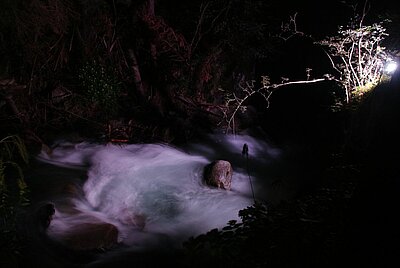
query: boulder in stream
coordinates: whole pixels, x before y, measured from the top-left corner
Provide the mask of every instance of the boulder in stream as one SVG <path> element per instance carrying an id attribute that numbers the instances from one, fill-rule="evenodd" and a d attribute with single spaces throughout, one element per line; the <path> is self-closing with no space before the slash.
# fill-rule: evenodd
<path id="1" fill-rule="evenodd" d="M 112 247 L 118 243 L 118 231 L 117 227 L 112 224 L 103 222 L 99 222 L 95 223 L 83 223 L 76 225 L 65 233 L 62 238 L 63 243 L 69 248 L 76 250 L 93 250 L 102 248 L 103 249 L 108 249 Z"/>
<path id="2" fill-rule="evenodd" d="M 204 177 L 206 184 L 212 186 L 227 190 L 230 190 L 232 178 L 233 170 L 231 165 L 230 162 L 223 160 L 216 160 L 210 164 L 205 167 L 204 173 Z"/>

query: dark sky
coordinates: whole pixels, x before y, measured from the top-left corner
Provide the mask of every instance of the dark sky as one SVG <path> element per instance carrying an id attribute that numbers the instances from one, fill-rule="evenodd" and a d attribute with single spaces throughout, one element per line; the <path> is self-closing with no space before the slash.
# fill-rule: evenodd
<path id="1" fill-rule="evenodd" d="M 296 22 L 298 30 L 303 32 L 308 35 L 311 35 L 314 40 L 321 40 L 328 36 L 336 35 L 339 26 L 345 26 L 355 14 L 362 14 L 365 1 L 363 0 L 356 1 L 330 0 L 325 1 L 321 0 L 306 0 L 294 2 L 287 0 L 282 0 L 277 6 L 282 8 L 282 13 L 293 14 L 297 12 Z M 267 69 L 266 72 L 272 72 L 278 70 L 277 65 L 282 65 L 278 72 L 279 74 L 283 74 L 287 73 L 288 76 L 298 76 L 298 78 L 304 77 L 304 69 L 307 67 L 312 68 L 315 75 L 317 75 L 317 70 L 321 72 L 319 75 L 329 72 L 332 72 L 331 65 L 322 49 L 317 46 L 313 46 L 305 39 L 300 38 L 296 41 L 290 40 L 285 51 L 282 56 L 277 59 L 276 64 L 271 70 Z M 369 0 L 367 4 L 368 10 L 365 20 L 365 25 L 382 21 L 386 14 L 399 14 L 400 9 L 398 8 L 400 1 L 395 2 L 387 0 Z M 356 13 L 351 6 L 358 2 Z"/>
<path id="2" fill-rule="evenodd" d="M 297 20 L 299 29 L 312 34 L 313 36 L 321 38 L 329 34 L 333 34 L 336 32 L 339 25 L 344 25 L 354 16 L 354 12 L 351 7 L 357 5 L 357 13 L 361 14 L 364 6 L 365 0 L 304 0 L 294 1 L 282 0 L 279 4 L 284 11 L 290 14 L 298 13 Z M 368 0 L 367 2 L 368 10 L 366 20 L 372 22 L 377 22 L 377 16 L 387 13 L 400 13 L 400 0 Z"/>

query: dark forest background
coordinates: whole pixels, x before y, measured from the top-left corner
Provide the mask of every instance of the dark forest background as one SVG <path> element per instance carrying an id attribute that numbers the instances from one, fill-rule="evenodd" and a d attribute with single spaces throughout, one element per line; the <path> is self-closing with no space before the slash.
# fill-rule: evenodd
<path id="1" fill-rule="evenodd" d="M 193 1 L 184 4 L 178 1 L 67 1 L 63 0 L 47 1 L 5 1 L 1 2 L 0 70 L 2 103 L 1 108 L 2 133 L 28 132 L 27 138 L 43 144 L 50 133 L 83 130 L 91 134 L 106 135 L 130 141 L 147 139 L 182 142 L 202 129 L 224 128 L 225 97 L 237 91 L 239 82 L 255 80 L 260 85 L 261 75 L 268 75 L 273 83 L 281 83 L 281 77 L 297 80 L 306 79 L 306 68 L 312 69 L 312 77 L 319 77 L 332 71 L 329 61 L 322 49 L 314 45 L 314 41 L 336 32 L 339 25 L 343 25 L 362 8 L 362 4 L 336 2 L 328 3 L 309 1 L 295 4 L 288 1 L 244 1 L 232 0 L 210 1 Z M 371 8 L 369 19 L 376 20 L 384 16 L 398 23 L 398 15 L 391 9 L 379 9 L 376 5 Z M 398 32 L 394 22 L 389 30 L 392 46 L 398 45 Z M 290 17 L 296 14 L 297 33 L 285 27 Z M 116 128 L 124 129 L 118 133 L 111 134 Z"/>
<path id="2" fill-rule="evenodd" d="M 351 265 L 355 267 L 383 267 L 396 259 L 397 248 L 389 245 L 398 242 L 398 189 L 399 109 L 398 80 L 381 84 L 357 101 L 345 104 L 345 92 L 341 85 L 333 81 L 277 87 L 267 101 L 260 94 L 247 99 L 233 121 L 229 121 L 235 106 L 227 106 L 227 100 L 233 96 L 243 97 L 243 84 L 250 83 L 253 89 L 262 87 L 267 77 L 269 85 L 279 85 L 284 82 L 327 77 L 335 72 L 324 50 L 316 42 L 328 36 L 336 35 L 339 25 L 345 25 L 365 11 L 364 4 L 356 1 L 220 0 L 210 1 L 142 0 L 0 0 L 0 177 L 2 228 L 1 257 L 7 257 L 4 263 L 13 267 L 29 263 L 35 244 L 28 246 L 23 234 L 18 235 L 18 212 L 29 206 L 30 182 L 25 183 L 22 174 L 29 174 L 28 157 L 49 148 L 54 140 L 69 133 L 78 140 L 93 139 L 98 142 L 128 143 L 161 142 L 182 145 L 212 132 L 235 133 L 247 130 L 282 148 L 291 171 L 276 167 L 278 188 L 295 176 L 300 190 L 294 199 L 266 207 L 258 203 L 240 212 L 243 224 L 230 223 L 224 230 L 215 230 L 186 242 L 184 251 L 155 259 L 151 253 L 125 260 L 133 266 L 138 264 L 137 260 L 193 267 L 207 266 L 226 267 L 267 267 L 333 267 Z M 388 20 L 385 47 L 398 56 L 400 45 L 399 7 L 383 0 L 368 2 L 365 24 Z M 60 258 L 68 266 L 70 261 L 83 265 L 105 252 L 74 252 Z"/>

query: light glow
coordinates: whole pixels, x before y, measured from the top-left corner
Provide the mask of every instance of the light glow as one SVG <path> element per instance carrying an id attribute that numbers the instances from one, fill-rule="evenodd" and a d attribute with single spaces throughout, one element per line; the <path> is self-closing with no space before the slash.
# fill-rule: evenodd
<path id="1" fill-rule="evenodd" d="M 397 62 L 393 61 L 390 61 L 386 63 L 385 70 L 386 73 L 390 74 L 394 73 L 397 68 L 398 67 Z"/>

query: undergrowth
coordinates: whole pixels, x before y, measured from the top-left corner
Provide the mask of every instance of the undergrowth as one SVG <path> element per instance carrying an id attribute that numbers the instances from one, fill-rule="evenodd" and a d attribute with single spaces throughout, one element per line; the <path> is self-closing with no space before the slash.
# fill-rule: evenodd
<path id="1" fill-rule="evenodd" d="M 25 182 L 23 172 L 23 168 L 28 162 L 28 153 L 24 143 L 17 135 L 11 135 L 0 140 L 0 267 L 18 267 L 18 260 L 20 256 L 23 243 L 17 231 L 17 223 L 18 213 L 21 209 L 29 204 L 28 194 L 29 194 L 28 188 Z"/>
<path id="2" fill-rule="evenodd" d="M 346 213 L 357 182 L 358 171 L 354 166 L 338 164 L 327 169 L 323 178 L 324 184 L 317 190 L 290 201 L 286 201 L 276 205 L 270 205 L 258 202 L 238 212 L 242 222 L 230 221 L 222 230 L 214 229 L 207 233 L 191 239 L 184 243 L 184 266 L 193 267 L 333 267 L 340 261 L 343 254 L 342 248 L 345 243 Z"/>

